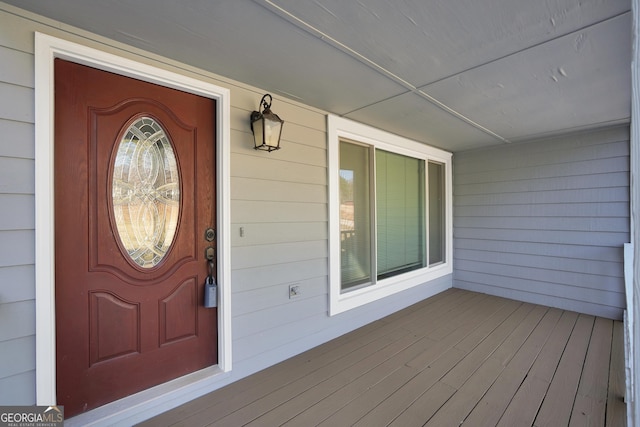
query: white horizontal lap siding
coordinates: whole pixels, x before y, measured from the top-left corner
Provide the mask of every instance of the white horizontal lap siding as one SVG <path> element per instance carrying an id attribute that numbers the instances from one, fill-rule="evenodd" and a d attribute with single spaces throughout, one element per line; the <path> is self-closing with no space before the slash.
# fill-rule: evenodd
<path id="1" fill-rule="evenodd" d="M 31 51 L 25 51 L 20 43 L 13 43 L 8 39 L 6 30 L 0 38 L 0 121 L 0 365 L 0 405 L 35 405 L 35 329 L 34 236 L 34 108 L 33 55 Z M 0 28 L 11 30 L 7 16 L 0 12 Z"/>
<path id="2" fill-rule="evenodd" d="M 454 158 L 454 286 L 458 287 L 617 319 L 621 319 L 624 306 L 623 257 L 622 245 L 629 240 L 629 130 L 626 126 L 482 150 L 457 153 Z"/>
<path id="3" fill-rule="evenodd" d="M 240 372 L 252 372 L 288 357 L 311 346 L 309 342 L 302 343 L 305 338 L 324 329 L 323 320 L 327 318 L 327 220 L 326 135 L 324 114 L 295 105 L 273 94 L 272 110 L 285 120 L 280 150 L 270 153 L 253 150 L 253 138 L 249 124 L 250 112 L 257 109 L 261 94 L 236 90 L 232 94 L 231 201 L 232 286 L 234 341 L 234 366 Z M 294 299 L 289 298 L 289 285 L 299 286 L 301 294 Z"/>
<path id="4" fill-rule="evenodd" d="M 233 291 L 234 363 L 235 374 L 242 376 L 271 365 L 423 299 L 426 284 L 335 316 L 328 316 L 329 266 L 328 248 L 329 234 L 326 115 L 287 101 L 274 94 L 272 110 L 285 120 L 280 151 L 269 153 L 253 150 L 253 138 L 248 124 L 250 112 L 256 108 L 261 95 L 235 89 L 232 95 L 231 200 L 232 287 Z M 443 289 L 451 287 L 451 274 L 428 285 Z M 289 286 L 298 286 L 301 294 L 289 299 Z"/>

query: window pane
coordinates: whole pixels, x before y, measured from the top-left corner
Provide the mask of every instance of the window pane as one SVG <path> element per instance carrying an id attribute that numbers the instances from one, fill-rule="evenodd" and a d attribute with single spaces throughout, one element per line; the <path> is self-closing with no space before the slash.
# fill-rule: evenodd
<path id="1" fill-rule="evenodd" d="M 384 278 L 421 268 L 425 266 L 424 197 L 424 161 L 376 149 L 376 205 L 377 237 L 377 278 Z"/>
<path id="2" fill-rule="evenodd" d="M 371 281 L 371 254 L 370 185 L 369 148 L 364 146 L 340 141 L 340 221 L 341 245 L 341 269 L 342 289 L 346 290 Z"/>
<path id="3" fill-rule="evenodd" d="M 445 228 L 444 171 L 444 164 L 429 162 L 428 167 L 429 197 L 429 265 L 440 263 L 445 261 Z"/>

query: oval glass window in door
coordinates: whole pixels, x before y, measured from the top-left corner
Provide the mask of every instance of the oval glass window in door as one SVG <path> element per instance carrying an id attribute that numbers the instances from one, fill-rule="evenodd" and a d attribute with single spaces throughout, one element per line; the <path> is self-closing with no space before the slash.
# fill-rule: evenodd
<path id="1" fill-rule="evenodd" d="M 180 211 L 180 182 L 176 157 L 167 133 L 157 121 L 150 117 L 139 117 L 122 134 L 117 150 L 113 166 L 112 183 L 112 198 L 113 216 L 120 241 L 128 256 L 135 264 L 143 268 L 152 268 L 158 265 L 169 251 L 175 235 Z"/>

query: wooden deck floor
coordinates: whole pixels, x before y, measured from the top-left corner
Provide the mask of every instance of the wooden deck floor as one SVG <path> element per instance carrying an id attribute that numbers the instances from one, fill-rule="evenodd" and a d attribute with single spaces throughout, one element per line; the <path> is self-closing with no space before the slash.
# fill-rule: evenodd
<path id="1" fill-rule="evenodd" d="M 452 289 L 193 401 L 145 422 L 149 426 L 316 426 L 477 426 L 625 426 L 623 339 L 621 322 L 459 290 Z"/>

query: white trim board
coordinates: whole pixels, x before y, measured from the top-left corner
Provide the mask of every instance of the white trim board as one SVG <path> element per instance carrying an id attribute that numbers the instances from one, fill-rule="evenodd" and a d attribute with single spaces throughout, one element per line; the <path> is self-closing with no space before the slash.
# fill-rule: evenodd
<path id="1" fill-rule="evenodd" d="M 453 232 L 452 219 L 453 215 L 452 188 L 452 153 L 439 149 L 357 122 L 330 114 L 327 117 L 329 204 L 329 251 L 330 255 L 329 272 L 329 314 L 332 316 L 381 299 L 416 286 L 428 283 L 442 277 L 453 273 Z M 369 286 L 348 292 L 342 293 L 341 284 L 340 239 L 336 236 L 340 236 L 339 199 L 339 143 L 340 139 L 347 139 L 408 156 L 442 163 L 445 167 L 445 216 L 446 220 L 445 239 L 446 251 L 444 263 L 379 281 L 375 286 Z M 427 298 L 445 290 L 439 282 L 432 282 L 423 298 Z"/>
<path id="2" fill-rule="evenodd" d="M 638 181 L 640 170 L 640 37 L 640 0 L 632 0 L 631 5 L 633 23 L 632 27 L 631 96 L 631 129 L 630 152 L 630 224 L 631 244 L 625 247 L 625 277 L 627 301 L 625 330 L 626 384 L 627 426 L 640 425 L 640 371 L 639 367 L 640 355 L 640 239 L 639 233 L 640 221 L 640 198 L 638 194 Z"/>
<path id="3" fill-rule="evenodd" d="M 217 225 L 219 302 L 218 313 L 218 365 L 213 366 L 141 392 L 67 420 L 66 425 L 112 425 L 125 420 L 131 422 L 135 416 L 140 421 L 215 389 L 215 384 L 227 377 L 232 365 L 230 263 L 230 91 L 225 88 L 85 46 L 40 33 L 35 33 L 35 161 L 36 297 L 36 400 L 38 405 L 56 405 L 55 295 L 54 194 L 54 58 L 61 58 L 107 71 L 214 99 L 217 101 L 216 115 L 217 127 L 217 193 L 218 221 Z"/>

